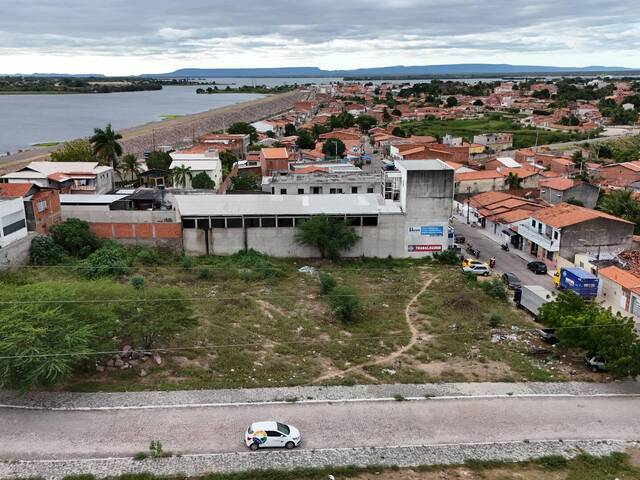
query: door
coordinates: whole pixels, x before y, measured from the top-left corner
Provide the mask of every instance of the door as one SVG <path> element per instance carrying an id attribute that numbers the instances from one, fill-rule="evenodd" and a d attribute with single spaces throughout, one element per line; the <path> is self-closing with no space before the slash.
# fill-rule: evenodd
<path id="1" fill-rule="evenodd" d="M 284 435 L 276 431 L 267 431 L 267 442 L 266 447 L 283 447 L 285 442 L 284 441 Z"/>

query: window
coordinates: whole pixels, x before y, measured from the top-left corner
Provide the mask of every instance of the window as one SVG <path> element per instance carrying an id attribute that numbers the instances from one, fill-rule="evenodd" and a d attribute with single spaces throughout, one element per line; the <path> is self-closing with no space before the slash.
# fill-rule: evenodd
<path id="1" fill-rule="evenodd" d="M 372 187 L 368 187 L 367 189 L 367 193 L 374 193 L 374 188 Z"/>
<path id="2" fill-rule="evenodd" d="M 47 201 L 45 200 L 41 200 L 43 201 L 39 201 L 36 206 L 38 212 L 42 212 L 46 210 L 47 208 Z"/>
<path id="3" fill-rule="evenodd" d="M 209 219 L 197 219 L 196 224 L 197 222 L 197 228 L 202 229 L 209 229 Z"/>
<path id="4" fill-rule="evenodd" d="M 311 187 L 311 193 L 314 194 L 322 194 L 322 187 L 317 186 L 315 187 Z"/>
<path id="5" fill-rule="evenodd" d="M 352 226 L 361 226 L 362 222 L 360 221 L 362 220 L 361 217 L 357 216 L 348 216 L 346 219 L 346 221 L 347 225 Z"/>
<path id="6" fill-rule="evenodd" d="M 276 431 L 268 431 L 266 432 L 268 437 L 274 437 L 278 438 L 283 436 L 284 435 Z"/>
<path id="7" fill-rule="evenodd" d="M 295 220 L 295 226 L 298 227 L 302 225 L 308 218 L 309 217 L 296 217 Z"/>
<path id="8" fill-rule="evenodd" d="M 257 217 L 247 217 L 249 218 L 245 218 L 244 222 L 245 228 L 259 228 L 260 226 L 260 219 Z"/>
<path id="9" fill-rule="evenodd" d="M 24 219 L 20 219 L 19 221 L 12 223 L 3 227 L 3 235 L 6 236 L 18 231 L 26 227 L 26 223 Z"/>
<path id="10" fill-rule="evenodd" d="M 336 194 L 336 188 L 330 188 L 330 192 L 328 193 L 332 194 Z"/>
<path id="11" fill-rule="evenodd" d="M 558 231 L 554 231 L 553 236 L 554 240 L 558 240 L 559 234 L 559 232 Z"/>
<path id="12" fill-rule="evenodd" d="M 277 430 L 283 434 L 287 435 L 290 433 L 290 429 L 289 426 L 286 425 L 281 423 L 277 423 Z"/>
<path id="13" fill-rule="evenodd" d="M 272 192 L 270 193 L 275 194 L 275 187 L 272 187 L 272 190 L 271 188 Z"/>
<path id="14" fill-rule="evenodd" d="M 282 195 L 286 195 L 287 193 L 287 189 L 285 188 L 281 188 L 280 190 L 280 194 Z"/>
<path id="15" fill-rule="evenodd" d="M 278 218 L 277 221 L 277 226 L 280 227 L 293 227 L 294 219 L 292 218 Z"/>
<path id="16" fill-rule="evenodd" d="M 546 254 L 546 258 L 549 260 L 554 260 L 554 252 L 552 251 L 547 251 Z"/>
<path id="17" fill-rule="evenodd" d="M 264 228 L 276 227 L 276 221 L 275 217 L 262 217 L 261 220 L 261 226 Z"/>
<path id="18" fill-rule="evenodd" d="M 188 229 L 195 228 L 195 219 L 183 219 L 182 223 L 183 227 L 183 228 Z"/>
<path id="19" fill-rule="evenodd" d="M 362 219 L 362 226 L 377 226 L 378 224 L 378 217 L 376 216 L 363 216 Z"/>
<path id="20" fill-rule="evenodd" d="M 225 228 L 225 219 L 223 218 L 215 218 L 211 219 L 211 228 Z"/>
<path id="21" fill-rule="evenodd" d="M 351 193 L 353 194 L 357 194 L 358 192 L 358 187 L 356 186 L 352 186 L 351 189 Z"/>
<path id="22" fill-rule="evenodd" d="M 243 224 L 242 218 L 238 217 L 228 217 L 227 220 L 227 228 L 242 228 Z"/>
<path id="23" fill-rule="evenodd" d="M 536 227 L 536 221 L 534 220 L 532 220 L 532 223 L 531 223 L 534 228 Z"/>
<path id="24" fill-rule="evenodd" d="M 298 188 L 298 194 L 304 194 L 304 188 Z"/>

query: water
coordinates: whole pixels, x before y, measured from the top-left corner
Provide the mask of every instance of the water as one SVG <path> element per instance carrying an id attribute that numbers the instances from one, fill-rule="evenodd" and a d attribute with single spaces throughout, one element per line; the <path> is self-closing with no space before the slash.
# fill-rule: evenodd
<path id="1" fill-rule="evenodd" d="M 95 127 L 103 127 L 110 122 L 116 130 L 161 120 L 164 115 L 182 115 L 209 110 L 263 97 L 258 94 L 225 94 L 199 95 L 195 93 L 197 86 L 165 86 L 162 90 L 103 94 L 41 95 L 0 95 L 0 155 L 28 148 L 37 143 L 56 142 L 77 138 L 91 136 Z"/>

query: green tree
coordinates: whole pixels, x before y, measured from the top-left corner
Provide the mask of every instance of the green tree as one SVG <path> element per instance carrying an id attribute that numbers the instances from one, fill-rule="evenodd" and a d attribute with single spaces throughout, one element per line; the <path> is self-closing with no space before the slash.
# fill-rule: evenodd
<path id="1" fill-rule="evenodd" d="M 125 154 L 122 158 L 118 164 L 119 169 L 122 179 L 126 181 L 131 180 L 137 183 L 139 179 L 141 168 L 137 158 L 134 154 Z"/>
<path id="2" fill-rule="evenodd" d="M 296 126 L 290 123 L 286 123 L 284 129 L 284 136 L 293 136 L 297 135 L 297 131 Z"/>
<path id="3" fill-rule="evenodd" d="M 93 152 L 102 164 L 109 165 L 115 170 L 117 169 L 117 165 L 118 157 L 122 155 L 123 151 L 122 147 L 118 140 L 122 139 L 122 135 L 114 131 L 111 124 L 108 124 L 104 129 L 96 128 L 94 130 L 94 135 L 89 139 L 93 147 Z"/>
<path id="4" fill-rule="evenodd" d="M 455 97 L 451 96 L 446 99 L 446 105 L 451 108 L 458 105 L 458 101 Z"/>
<path id="5" fill-rule="evenodd" d="M 204 172 L 200 172 L 193 177 L 192 182 L 192 187 L 196 189 L 205 189 L 212 190 L 216 188 L 215 181 Z"/>
<path id="6" fill-rule="evenodd" d="M 97 248 L 98 244 L 97 238 L 90 229 L 89 223 L 79 219 L 71 218 L 54 226 L 51 229 L 51 235 L 55 243 L 64 249 L 70 255 L 76 257 L 83 258 L 87 256 Z"/>
<path id="7" fill-rule="evenodd" d="M 149 169 L 156 169 L 168 171 L 170 166 L 172 162 L 172 159 L 169 153 L 160 151 L 152 151 L 149 155 L 146 161 L 146 164 Z"/>
<path id="8" fill-rule="evenodd" d="M 51 160 L 57 162 L 87 162 L 96 161 L 92 146 L 88 140 L 81 139 L 65 142 L 62 147 L 50 154 Z"/>
<path id="9" fill-rule="evenodd" d="M 392 112 L 391 112 L 393 116 L 400 117 L 402 116 L 402 112 L 398 109 L 397 108 L 393 109 Z"/>
<path id="10" fill-rule="evenodd" d="M 357 319 L 362 309 L 362 305 L 357 292 L 354 288 L 345 286 L 336 286 L 329 292 L 327 297 L 330 306 L 335 317 L 345 323 L 350 323 Z"/>
<path id="11" fill-rule="evenodd" d="M 222 163 L 222 170 L 225 177 L 229 174 L 233 167 L 233 166 L 238 160 L 237 156 L 233 152 L 226 150 L 220 151 L 219 157 Z"/>
<path id="12" fill-rule="evenodd" d="M 77 270 L 88 278 L 97 278 L 103 276 L 121 276 L 127 274 L 132 261 L 131 255 L 124 247 L 112 242 L 105 242 L 102 246 L 89 255 L 76 266 Z"/>
<path id="13" fill-rule="evenodd" d="M 322 151 L 327 157 L 340 158 L 344 155 L 346 147 L 344 143 L 339 139 L 334 138 L 330 138 L 324 141 L 322 148 Z"/>
<path id="14" fill-rule="evenodd" d="M 383 110 L 383 122 L 386 123 L 390 122 L 392 119 L 392 117 L 388 111 L 389 110 L 385 107 Z"/>
<path id="15" fill-rule="evenodd" d="M 519 189 L 522 182 L 522 179 L 519 178 L 518 174 L 511 172 L 509 172 L 509 173 L 506 180 L 507 184 L 509 187 L 509 189 Z"/>
<path id="16" fill-rule="evenodd" d="M 377 124 L 377 120 L 375 117 L 368 115 L 360 115 L 355 120 L 356 124 L 360 127 L 361 131 L 366 133 L 372 128 L 374 128 Z"/>
<path id="17" fill-rule="evenodd" d="M 303 222 L 297 229 L 295 236 L 295 240 L 298 244 L 317 247 L 322 258 L 327 258 L 333 260 L 337 259 L 342 251 L 348 250 L 353 247 L 360 238 L 357 233 L 342 220 L 333 218 L 323 214 L 311 217 Z"/>
<path id="18" fill-rule="evenodd" d="M 58 265 L 67 261 L 67 255 L 64 249 L 60 245 L 56 244 L 52 237 L 48 236 L 38 236 L 32 240 L 30 248 L 30 255 L 31 263 L 35 265 Z"/>
<path id="19" fill-rule="evenodd" d="M 475 106 L 483 106 L 484 104 L 482 100 L 478 99 L 473 102 L 474 107 Z"/>
<path id="20" fill-rule="evenodd" d="M 332 115 L 329 119 L 329 124 L 332 129 L 340 129 L 349 128 L 355 125 L 355 119 L 352 114 L 346 112 L 342 112 L 336 116 Z"/>
<path id="21" fill-rule="evenodd" d="M 233 134 L 245 134 L 250 136 L 250 142 L 254 143 L 258 141 L 258 134 L 256 129 L 251 125 L 245 122 L 236 122 L 231 125 L 227 130 L 228 133 Z"/>
<path id="22" fill-rule="evenodd" d="M 401 127 L 399 125 L 392 130 L 392 135 L 404 138 L 408 136 L 407 132 Z"/>
<path id="23" fill-rule="evenodd" d="M 191 167 L 180 165 L 175 167 L 171 171 L 171 175 L 173 182 L 177 187 L 186 188 L 188 182 L 192 177 Z"/>
<path id="24" fill-rule="evenodd" d="M 234 177 L 232 177 L 231 182 L 232 187 L 231 190 L 242 191 L 260 191 L 260 178 L 258 175 L 251 173 L 248 174 L 240 174 Z"/>
<path id="25" fill-rule="evenodd" d="M 298 133 L 298 138 L 296 142 L 299 148 L 312 150 L 315 149 L 315 141 L 312 134 L 308 130 L 304 129 L 300 129 L 297 133 Z"/>
<path id="26" fill-rule="evenodd" d="M 635 233 L 640 233 L 640 203 L 634 197 L 632 191 L 628 190 L 614 190 L 600 197 L 597 208 L 602 211 L 635 223 Z"/>

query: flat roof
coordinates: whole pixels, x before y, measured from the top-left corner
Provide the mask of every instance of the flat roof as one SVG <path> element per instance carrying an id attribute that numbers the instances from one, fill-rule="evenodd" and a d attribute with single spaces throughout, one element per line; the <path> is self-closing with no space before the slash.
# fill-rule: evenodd
<path id="1" fill-rule="evenodd" d="M 396 160 L 395 162 L 396 166 L 400 166 L 404 168 L 409 171 L 430 171 L 455 170 L 441 160 L 437 159 L 431 160 Z"/>
<path id="2" fill-rule="evenodd" d="M 384 200 L 379 194 L 331 194 L 301 195 L 219 195 L 194 195 L 174 196 L 174 206 L 182 217 L 262 215 L 314 215 L 318 214 L 341 215 L 375 215 L 381 213 L 402 213 L 400 205 L 390 200 Z"/>
<path id="3" fill-rule="evenodd" d="M 61 205 L 68 204 L 66 205 L 75 204 L 93 205 L 104 204 L 110 204 L 129 196 L 125 194 L 110 194 L 98 195 L 76 194 L 59 194 Z"/>

